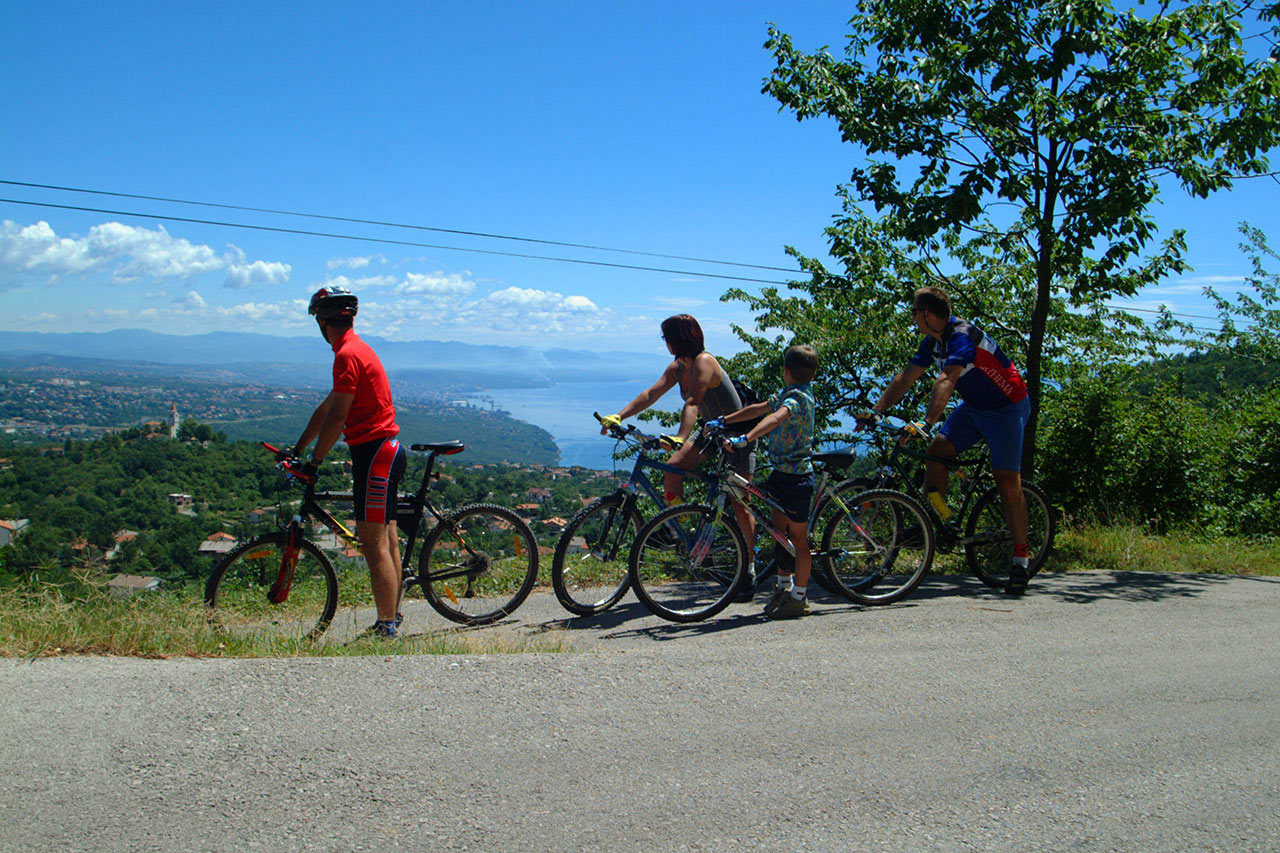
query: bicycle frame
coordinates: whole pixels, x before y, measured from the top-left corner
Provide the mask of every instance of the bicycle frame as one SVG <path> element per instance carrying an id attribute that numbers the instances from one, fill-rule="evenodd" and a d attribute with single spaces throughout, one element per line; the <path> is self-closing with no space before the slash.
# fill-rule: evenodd
<path id="1" fill-rule="evenodd" d="M 303 521 L 309 519 L 319 521 L 351 547 L 359 548 L 361 543 L 357 534 L 349 530 L 321 504 L 328 502 L 354 502 L 354 494 L 350 492 L 315 492 L 315 480 L 305 478 L 301 471 L 284 461 L 277 465 L 289 476 L 304 484 L 303 498 L 297 511 L 285 528 L 289 536 L 276 582 L 268 593 L 269 600 L 276 604 L 283 603 L 287 598 L 299 550 L 298 542 L 304 537 Z M 407 539 L 401 551 L 401 593 L 419 579 L 411 569 L 413 551 L 419 536 L 426 537 L 422 522 L 428 512 L 434 518 L 437 525 L 444 522 L 445 516 L 428 496 L 438 451 L 430 451 L 420 487 L 412 496 L 398 498 L 396 510 L 396 521 L 406 533 Z M 431 580 L 445 580 L 466 575 L 471 570 L 463 568 L 454 571 L 432 574 Z M 269 450 L 276 453 L 276 448 L 261 442 Z M 459 539 L 466 548 L 465 540 L 459 535 Z"/>
<path id="2" fill-rule="evenodd" d="M 796 549 L 787 536 L 772 525 L 772 519 L 767 517 L 752 503 L 751 498 L 756 498 L 772 509 L 785 514 L 784 508 L 769 497 L 761 487 L 749 481 L 738 483 L 729 477 L 724 484 L 724 494 L 710 501 L 717 509 L 715 520 L 719 520 L 724 510 L 726 497 L 737 501 L 755 519 L 758 531 L 762 527 L 794 558 Z M 840 511 L 849 516 L 855 515 L 834 490 L 827 493 L 826 489 L 831 477 L 830 471 L 823 469 L 814 493 L 806 523 L 806 529 L 812 531 L 820 509 L 824 506 L 824 497 L 835 504 Z M 841 556 L 843 551 L 822 552 L 812 551 L 811 558 L 815 560 L 835 556 Z"/>
<path id="3" fill-rule="evenodd" d="M 984 475 L 989 468 L 990 450 L 984 445 L 979 455 L 963 459 L 949 459 L 906 447 L 895 440 L 892 449 L 887 453 L 881 450 L 877 477 L 873 482 L 873 488 L 897 488 L 910 494 L 917 495 L 936 527 L 946 535 L 939 538 L 938 548 L 947 553 L 957 545 L 962 547 L 972 542 L 959 534 L 961 524 L 977 497 L 989 488 Z M 944 520 L 938 516 L 934 507 L 924 498 L 923 489 L 916 490 L 913 480 L 916 470 L 915 465 L 907 460 L 938 463 L 948 468 L 961 482 L 958 501 L 952 504 L 952 520 Z"/>

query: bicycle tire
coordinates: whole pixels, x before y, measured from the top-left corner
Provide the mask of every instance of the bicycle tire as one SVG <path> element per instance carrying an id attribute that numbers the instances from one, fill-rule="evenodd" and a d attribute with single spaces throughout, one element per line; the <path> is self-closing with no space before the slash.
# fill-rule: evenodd
<path id="1" fill-rule="evenodd" d="M 641 516 L 633 508 L 625 519 L 618 516 L 626 504 L 626 495 L 614 494 L 596 500 L 587 505 L 572 518 L 562 532 L 556 546 L 551 571 L 552 586 L 561 605 L 575 615 L 588 616 L 607 611 L 625 595 L 630 586 L 629 554 L 631 546 L 643 523 Z M 585 540 L 585 551 L 570 552 L 574 539 L 580 536 Z"/>
<path id="2" fill-rule="evenodd" d="M 716 520 L 717 509 L 706 504 L 679 504 L 661 512 L 643 526 L 636 538 L 629 559 L 631 585 L 641 602 L 654 614 L 670 621 L 685 623 L 700 621 L 719 613 L 731 602 L 745 572 L 746 545 L 741 532 L 732 520 L 733 512 L 726 506 Z M 702 558 L 690 561 L 690 551 L 697 547 L 706 548 Z"/>
<path id="3" fill-rule="evenodd" d="M 1007 582 L 1012 564 L 1013 543 L 1005 521 L 998 488 L 992 487 L 981 495 L 966 523 L 965 544 L 966 561 L 974 574 L 988 587 L 1003 588 Z M 1056 525 L 1053 510 L 1043 492 L 1035 485 L 1026 482 L 1022 484 L 1028 512 L 1028 543 L 1029 561 L 1027 575 L 1030 579 L 1042 568 L 1052 548 Z"/>
<path id="4" fill-rule="evenodd" d="M 839 513 L 829 517 L 822 541 L 822 552 L 842 551 L 842 555 L 823 557 L 829 564 L 829 574 L 838 584 L 840 594 L 852 601 L 866 605 L 883 605 L 901 600 L 917 587 L 931 566 L 935 549 L 932 527 L 924 507 L 909 495 L 890 489 L 873 489 L 856 494 L 849 502 L 852 513 Z"/>
<path id="5" fill-rule="evenodd" d="M 538 566 L 537 542 L 527 524 L 511 510 L 493 504 L 471 504 L 458 509 L 441 520 L 424 539 L 419 558 L 418 582 L 431 606 L 444 617 L 461 624 L 480 625 L 493 623 L 511 614 L 526 600 L 536 581 Z"/>
<path id="6" fill-rule="evenodd" d="M 867 478 L 855 478 L 841 481 L 827 491 L 814 514 L 812 526 L 808 530 L 811 550 L 820 551 L 822 535 L 830 521 L 830 513 L 838 508 L 831 496 L 838 495 L 850 497 L 873 488 L 873 483 Z M 829 559 L 823 558 L 812 561 L 812 576 L 823 589 L 832 594 L 845 596 L 832 572 L 832 565 Z"/>
<path id="7" fill-rule="evenodd" d="M 276 581 L 287 542 L 287 532 L 279 531 L 260 536 L 233 550 L 216 567 L 206 583 L 205 601 L 215 622 L 224 630 L 235 635 L 270 633 L 286 639 L 316 639 L 322 635 L 334 617 L 338 601 L 337 576 L 328 558 L 311 542 L 303 539 L 298 542 L 299 552 L 287 598 L 282 603 L 274 604 L 268 600 L 268 592 Z"/>

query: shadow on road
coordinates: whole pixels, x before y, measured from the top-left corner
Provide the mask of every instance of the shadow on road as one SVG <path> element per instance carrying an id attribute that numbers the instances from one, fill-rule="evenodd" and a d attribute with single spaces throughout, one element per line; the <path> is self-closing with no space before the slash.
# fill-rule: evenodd
<path id="1" fill-rule="evenodd" d="M 1099 572 L 1059 573 L 1047 572 L 1033 580 L 1026 597 L 1084 605 L 1106 600 L 1149 602 L 1197 596 L 1207 590 L 1235 578 L 1271 584 L 1280 583 L 1280 577 L 1138 572 Z M 588 617 L 567 616 L 524 625 L 530 633 L 584 629 L 602 631 L 601 640 L 644 636 L 656 640 L 669 640 L 689 636 L 708 635 L 766 621 L 761 611 L 768 594 L 764 584 L 750 605 L 736 604 L 721 614 L 699 623 L 652 623 L 651 613 L 630 595 L 611 610 Z M 920 605 L 934 599 L 964 597 L 992 603 L 1017 601 L 989 587 L 970 574 L 931 574 L 905 599 L 888 605 L 867 607 L 854 604 L 813 584 L 809 596 L 815 607 L 812 617 L 836 616 L 851 612 L 883 613 Z M 650 620 L 650 624 L 627 626 L 641 620 Z"/>
<path id="2" fill-rule="evenodd" d="M 1085 604 L 1105 600 L 1117 600 L 1133 602 L 1152 602 L 1175 598 L 1195 597 L 1210 588 L 1226 583 L 1234 577 L 1225 575 L 1135 572 L 1117 572 L 1097 573 L 1076 573 L 1048 574 L 1039 583 L 1033 582 L 1027 593 L 1053 598 L 1070 603 Z"/>
<path id="3" fill-rule="evenodd" d="M 762 609 L 769 596 L 763 586 L 758 588 L 756 598 L 749 604 L 731 605 L 730 609 L 702 622 L 690 623 L 665 622 L 622 630 L 610 630 L 621 628 L 628 623 L 648 618 L 653 615 L 637 600 L 629 598 L 608 611 L 591 616 L 556 619 L 527 625 L 531 633 L 541 633 L 554 630 L 593 629 L 606 631 L 600 639 L 613 639 L 641 636 L 659 640 L 674 639 L 685 636 L 712 634 L 725 630 L 766 621 Z M 816 605 L 813 616 L 840 613 L 864 609 L 821 589 L 815 583 L 809 598 Z M 748 612 L 740 612 L 744 608 L 749 608 Z"/>
<path id="4" fill-rule="evenodd" d="M 1095 572 L 1061 573 L 1045 572 L 1033 579 L 1026 593 L 1028 597 L 1049 598 L 1071 603 L 1084 604 L 1105 600 L 1118 600 L 1135 602 L 1158 601 L 1173 598 L 1193 597 L 1236 576 L 1200 574 L 1138 572 Z M 961 574 L 929 575 L 909 598 L 921 601 L 955 595 L 961 595 L 999 601 L 1014 601 L 997 590 L 987 587 L 974 576 Z M 1280 578 L 1251 577 L 1247 579 L 1276 583 Z"/>

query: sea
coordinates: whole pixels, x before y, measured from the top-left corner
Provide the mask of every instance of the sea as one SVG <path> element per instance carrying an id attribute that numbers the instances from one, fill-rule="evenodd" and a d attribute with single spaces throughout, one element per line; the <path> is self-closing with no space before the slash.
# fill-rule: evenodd
<path id="1" fill-rule="evenodd" d="M 561 463 L 566 466 L 577 465 L 593 469 L 612 470 L 614 466 L 612 455 L 614 441 L 600 434 L 599 424 L 593 416 L 593 411 L 603 415 L 616 413 L 656 380 L 658 376 L 643 380 L 622 380 L 564 383 L 545 387 L 509 389 L 488 389 L 467 399 L 477 405 L 493 405 L 506 411 L 516 418 L 542 428 L 551 434 L 561 452 Z M 680 394 L 673 388 L 653 407 L 672 411 L 679 407 Z"/>

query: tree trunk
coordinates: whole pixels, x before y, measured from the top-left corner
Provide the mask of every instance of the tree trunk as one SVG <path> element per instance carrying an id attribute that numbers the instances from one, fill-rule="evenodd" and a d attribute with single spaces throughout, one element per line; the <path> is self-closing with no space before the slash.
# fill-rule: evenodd
<path id="1" fill-rule="evenodd" d="M 1039 223 L 1036 269 L 1036 297 L 1032 318 L 1031 333 L 1028 343 L 1025 381 L 1027 385 L 1030 404 L 1030 416 L 1025 430 L 1022 460 L 1022 474 L 1024 478 L 1034 477 L 1039 412 L 1042 388 L 1042 351 L 1051 299 L 1055 243 L 1054 216 L 1058 192 L 1056 163 L 1057 143 L 1051 139 L 1048 154 L 1044 204 Z"/>
<path id="2" fill-rule="evenodd" d="M 1025 479 L 1033 477 L 1042 384 L 1042 349 L 1050 303 L 1052 276 L 1050 261 L 1052 248 L 1041 246 L 1041 258 L 1037 262 L 1036 300 L 1032 318 L 1031 334 L 1028 343 L 1025 381 L 1027 385 L 1031 411 L 1025 431 L 1022 464 L 1022 474 Z"/>

